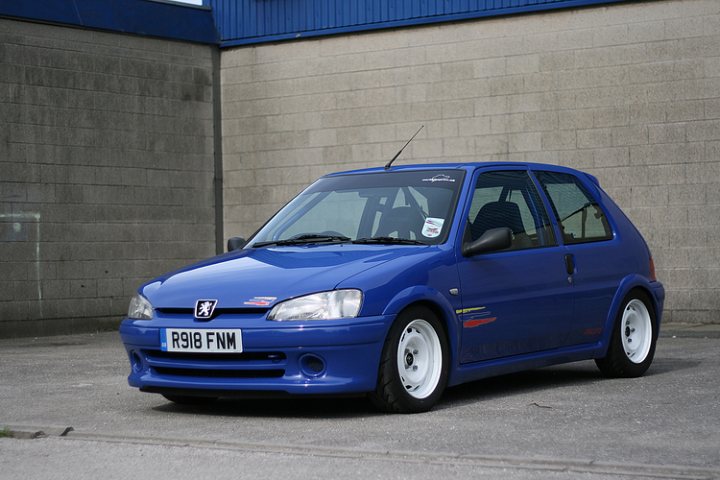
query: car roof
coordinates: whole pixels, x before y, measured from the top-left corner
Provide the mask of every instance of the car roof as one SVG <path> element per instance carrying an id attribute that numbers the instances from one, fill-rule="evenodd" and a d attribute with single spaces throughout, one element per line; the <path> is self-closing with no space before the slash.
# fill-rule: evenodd
<path id="1" fill-rule="evenodd" d="M 572 168 L 557 165 L 526 162 L 468 162 L 466 163 L 445 163 L 423 164 L 415 164 L 393 165 L 387 170 L 383 167 L 376 167 L 361 169 L 337 172 L 326 175 L 328 177 L 343 175 L 349 175 L 373 173 L 411 171 L 461 169 L 470 171 L 480 168 L 499 167 L 526 168 L 532 170 L 542 170 L 585 175 L 598 184 L 597 178 L 587 173 Z"/>
<path id="2" fill-rule="evenodd" d="M 542 170 L 584 176 L 597 186 L 601 186 L 599 180 L 592 174 L 568 167 L 550 164 L 526 162 L 481 162 L 449 163 L 417 164 L 392 165 L 388 170 L 381 166 L 369 168 L 336 172 L 325 175 L 325 177 L 374 173 L 431 170 L 438 170 L 459 169 L 469 171 L 473 171 L 479 168 L 500 168 L 504 167 L 519 168 L 526 168 L 530 170 Z"/>

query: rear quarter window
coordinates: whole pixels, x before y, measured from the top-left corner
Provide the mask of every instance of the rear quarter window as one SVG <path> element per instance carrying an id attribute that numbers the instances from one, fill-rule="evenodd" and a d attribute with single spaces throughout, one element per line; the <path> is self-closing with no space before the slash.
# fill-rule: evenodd
<path id="1" fill-rule="evenodd" d="M 575 175 L 553 172 L 534 172 L 551 204 L 560 226 L 565 244 L 571 244 L 609 240 L 613 238 L 613 234 L 606 216 L 600 205 Z"/>

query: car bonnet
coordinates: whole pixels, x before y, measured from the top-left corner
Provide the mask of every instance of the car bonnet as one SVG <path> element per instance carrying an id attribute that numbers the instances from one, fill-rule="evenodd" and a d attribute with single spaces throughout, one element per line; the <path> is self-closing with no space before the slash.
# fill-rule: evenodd
<path id="1" fill-rule="evenodd" d="M 422 246 L 363 245 L 341 244 L 294 247 L 277 247 L 249 249 L 220 256 L 157 279 L 145 285 L 141 291 L 156 308 L 192 308 L 198 299 L 212 299 L 218 301 L 217 306 L 223 308 L 238 308 L 269 307 L 286 299 L 321 291 L 330 290 L 343 281 L 360 273 L 389 261 L 430 247 Z"/>

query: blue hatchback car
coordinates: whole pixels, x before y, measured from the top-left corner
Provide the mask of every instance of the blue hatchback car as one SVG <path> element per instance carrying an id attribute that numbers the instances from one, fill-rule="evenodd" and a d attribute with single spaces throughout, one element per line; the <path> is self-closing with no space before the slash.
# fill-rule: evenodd
<path id="1" fill-rule="evenodd" d="M 158 278 L 140 287 L 119 330 L 132 366 L 128 384 L 179 403 L 204 403 L 223 397 L 257 394 L 367 394 L 380 409 L 396 412 L 427 412 L 438 400 L 447 386 L 525 369 L 594 358 L 604 376 L 633 377 L 643 375 L 653 360 L 663 306 L 664 288 L 656 278 L 651 253 L 642 236 L 591 175 L 559 166 L 512 163 L 470 163 L 389 167 L 337 173 L 322 177 L 293 199 L 248 240 L 230 239 L 227 253 Z"/>

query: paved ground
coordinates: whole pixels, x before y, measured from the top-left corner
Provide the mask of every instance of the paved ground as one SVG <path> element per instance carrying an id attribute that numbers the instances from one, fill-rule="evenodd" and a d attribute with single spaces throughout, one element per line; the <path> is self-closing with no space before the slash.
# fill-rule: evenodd
<path id="1" fill-rule="evenodd" d="M 439 477 L 523 479 L 720 478 L 720 338 L 682 327 L 676 332 L 666 331 L 660 341 L 655 362 L 647 376 L 632 380 L 607 380 L 600 377 L 593 362 L 583 362 L 486 380 L 450 389 L 434 411 L 416 415 L 388 415 L 376 413 L 363 399 L 222 401 L 207 409 L 177 407 L 157 395 L 142 394 L 126 386 L 127 360 L 116 333 L 69 337 L 11 340 L 0 340 L 0 425 L 23 436 L 42 430 L 47 435 L 37 439 L 0 438 L 0 479 L 64 478 L 123 478 L 151 474 L 157 478 L 189 479 L 206 478 L 392 478 L 435 479 Z M 66 436 L 59 436 L 68 427 L 74 427 Z"/>

